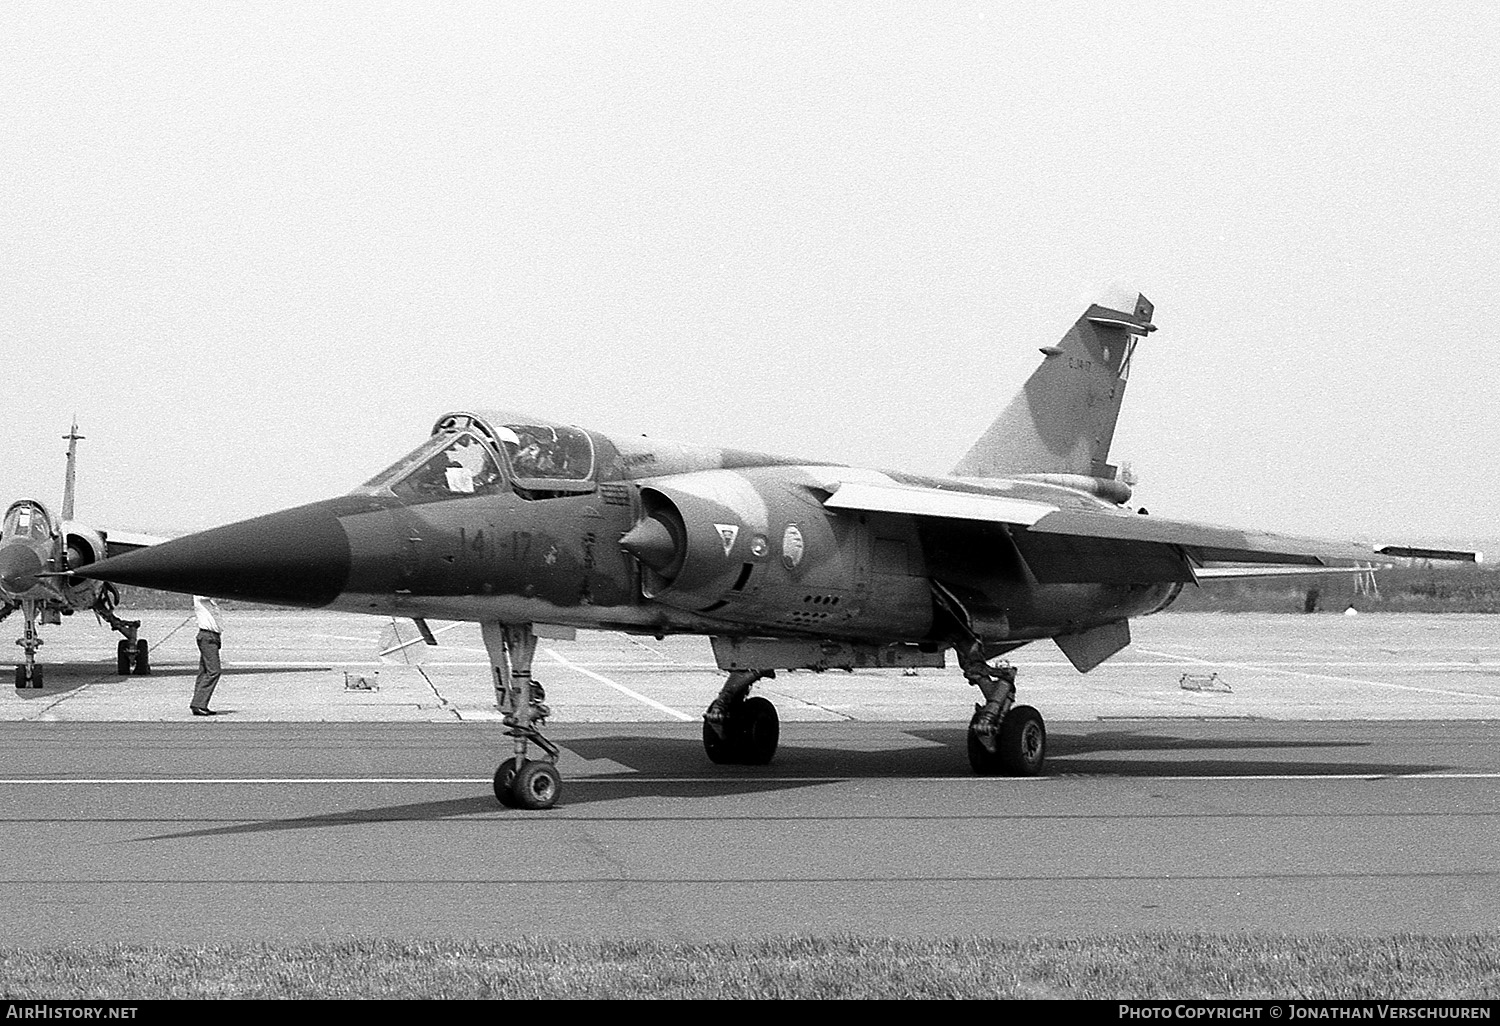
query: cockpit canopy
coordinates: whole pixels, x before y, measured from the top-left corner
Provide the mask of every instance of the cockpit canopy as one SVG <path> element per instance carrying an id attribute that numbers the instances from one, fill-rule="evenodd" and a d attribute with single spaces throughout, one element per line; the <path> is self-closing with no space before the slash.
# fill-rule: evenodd
<path id="1" fill-rule="evenodd" d="M 550 494 L 592 491 L 595 468 L 594 444 L 587 432 L 574 427 L 532 422 L 497 423 L 468 415 L 451 415 L 438 422 L 433 436 L 406 456 L 365 483 L 364 488 L 374 490 L 388 488 L 397 495 L 410 499 L 447 498 L 494 493 L 511 485 L 528 494 Z"/>
<path id="2" fill-rule="evenodd" d="M 7 510 L 3 519 L 0 523 L 0 538 L 27 537 L 37 540 L 50 539 L 53 535 L 53 520 L 47 509 L 39 502 L 27 499 L 14 502 Z"/>

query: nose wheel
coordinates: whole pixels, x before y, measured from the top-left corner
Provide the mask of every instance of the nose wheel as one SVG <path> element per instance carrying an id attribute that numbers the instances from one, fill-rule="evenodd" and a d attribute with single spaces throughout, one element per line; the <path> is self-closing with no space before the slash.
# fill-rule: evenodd
<path id="1" fill-rule="evenodd" d="M 543 761 L 527 761 L 518 770 L 516 760 L 512 758 L 502 762 L 495 775 L 494 789 L 497 800 L 507 807 L 535 810 L 549 809 L 555 805 L 561 789 L 561 777 L 554 764 Z"/>

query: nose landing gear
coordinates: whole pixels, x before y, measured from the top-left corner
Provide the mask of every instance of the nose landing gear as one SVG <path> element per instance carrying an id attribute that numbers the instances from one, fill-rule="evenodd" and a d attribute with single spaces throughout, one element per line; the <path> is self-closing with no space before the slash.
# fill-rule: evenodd
<path id="1" fill-rule="evenodd" d="M 125 620 L 117 616 L 114 611 L 120 597 L 113 585 L 105 584 L 100 590 L 93 607 L 95 614 L 112 629 L 123 636 L 117 647 L 117 672 L 121 675 L 150 675 L 149 650 L 148 643 L 137 635 L 142 622 Z"/>
<path id="2" fill-rule="evenodd" d="M 37 603 L 30 601 L 21 602 L 24 624 L 23 637 L 17 640 L 16 644 L 22 647 L 24 654 L 24 661 L 15 667 L 15 686 L 16 690 L 37 689 L 43 688 L 43 677 L 42 668 L 36 664 L 36 651 L 44 644 L 38 634 L 36 622 L 37 612 Z"/>
<path id="3" fill-rule="evenodd" d="M 537 729 L 550 715 L 542 685 L 530 677 L 537 639 L 529 624 L 513 625 L 485 621 L 480 627 L 494 673 L 497 704 L 507 728 L 506 735 L 514 738 L 515 755 L 501 763 L 494 776 L 494 790 L 497 800 L 508 807 L 541 810 L 553 807 L 561 792 L 561 777 L 555 765 L 560 749 Z M 544 759 L 528 759 L 528 748 L 533 743 L 545 753 Z"/>

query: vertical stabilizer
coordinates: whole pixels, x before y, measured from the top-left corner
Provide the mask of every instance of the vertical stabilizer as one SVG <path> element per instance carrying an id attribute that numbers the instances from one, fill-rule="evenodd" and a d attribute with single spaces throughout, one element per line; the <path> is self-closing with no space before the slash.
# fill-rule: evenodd
<path id="1" fill-rule="evenodd" d="M 76 417 L 72 424 L 69 435 L 62 437 L 69 443 L 67 452 L 64 490 L 61 511 L 62 521 L 71 521 L 74 516 L 76 481 L 76 443 L 85 437 L 77 433 Z"/>
<path id="2" fill-rule="evenodd" d="M 1022 389 L 952 471 L 956 476 L 995 477 L 1022 473 L 1083 475 L 1111 480 L 1116 472 L 1107 460 L 1134 349 L 1140 338 L 1156 328 L 1151 322 L 1154 307 L 1144 296 L 1137 296 L 1134 303 L 1115 301 L 1091 305 L 1056 346 L 1043 347 L 1044 360 Z"/>

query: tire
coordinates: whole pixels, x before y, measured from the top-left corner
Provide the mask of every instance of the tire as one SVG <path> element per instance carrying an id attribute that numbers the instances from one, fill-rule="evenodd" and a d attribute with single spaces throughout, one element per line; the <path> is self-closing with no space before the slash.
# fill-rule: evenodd
<path id="1" fill-rule="evenodd" d="M 1035 708 L 1028 706 L 1017 706 L 1012 708 L 1001 723 L 999 742 L 1000 759 L 1005 773 L 1016 776 L 1032 777 L 1040 775 L 1045 761 L 1045 726 L 1042 716 Z"/>
<path id="2" fill-rule="evenodd" d="M 715 727 L 705 720 L 702 731 L 704 749 L 711 762 L 721 765 L 734 764 L 741 761 L 737 736 L 734 726 L 736 722 L 732 717 L 724 726 L 724 735 L 720 736 Z"/>
<path id="3" fill-rule="evenodd" d="M 117 670 L 119 675 L 125 676 L 131 674 L 129 642 L 123 639 L 118 642 L 117 649 Z"/>
<path id="4" fill-rule="evenodd" d="M 15 689 L 23 689 L 27 687 L 25 675 L 25 668 L 21 665 L 16 665 L 14 674 L 15 682 Z"/>
<path id="5" fill-rule="evenodd" d="M 750 765 L 765 765 L 770 763 L 774 757 L 779 741 L 779 718 L 774 704 L 765 698 L 757 696 L 745 700 L 737 711 L 733 726 L 738 738 L 742 763 Z"/>
<path id="6" fill-rule="evenodd" d="M 516 758 L 510 758 L 500 764 L 494 776 L 493 784 L 495 796 L 500 803 L 507 807 L 514 807 L 515 801 L 512 787 L 516 774 Z"/>
<path id="7" fill-rule="evenodd" d="M 523 809 L 542 810 L 551 808 L 556 803 L 561 787 L 560 775 L 553 764 L 540 761 L 528 761 L 517 772 L 512 783 L 513 798 L 515 805 Z"/>
<path id="8" fill-rule="evenodd" d="M 137 640 L 136 645 L 136 654 L 134 674 L 140 676 L 149 676 L 151 672 L 149 660 L 149 646 L 145 640 Z"/>

